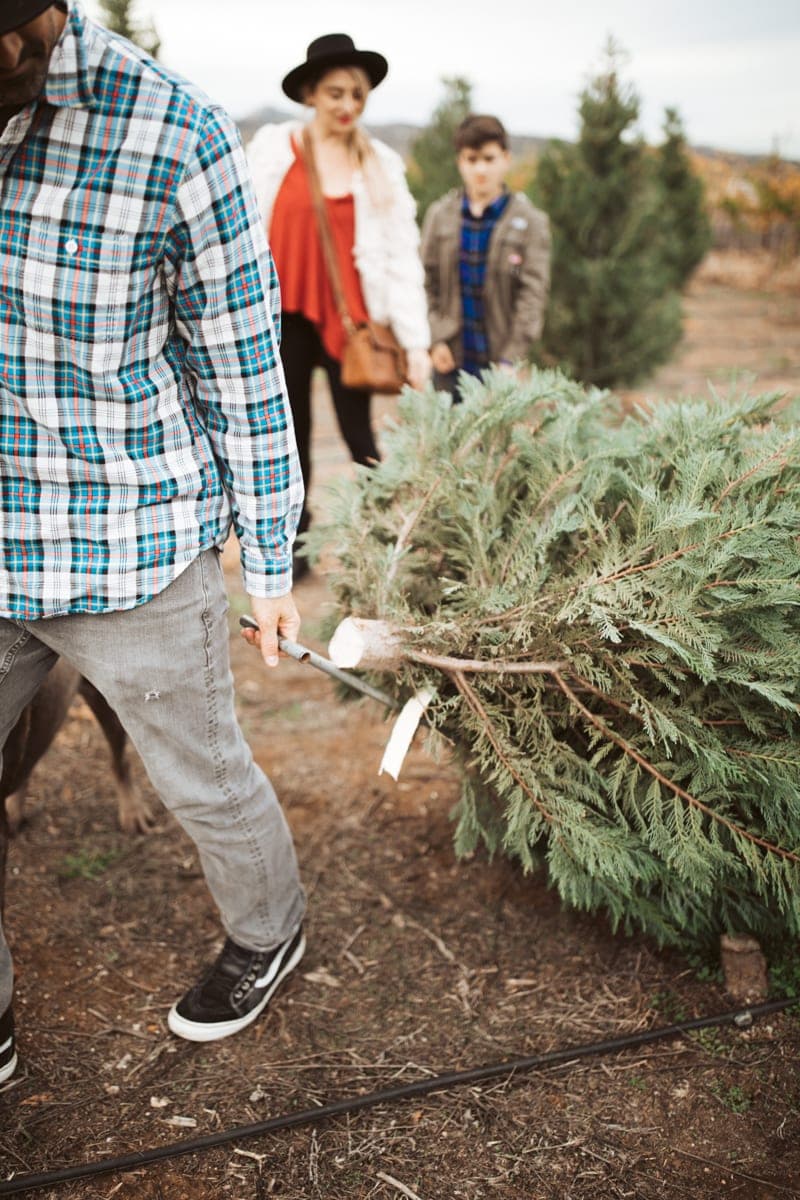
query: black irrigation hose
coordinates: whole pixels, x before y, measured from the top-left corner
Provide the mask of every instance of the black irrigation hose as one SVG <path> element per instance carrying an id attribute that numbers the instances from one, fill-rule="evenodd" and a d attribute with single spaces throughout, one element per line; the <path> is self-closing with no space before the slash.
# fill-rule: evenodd
<path id="1" fill-rule="evenodd" d="M 134 1170 L 158 1161 L 206 1150 L 228 1143 L 285 1129 L 317 1124 L 329 1118 L 438 1091 L 485 1081 L 559 1063 L 582 1059 L 593 1055 L 613 1053 L 711 1026 L 732 1024 L 742 1028 L 748 1027 L 755 1018 L 782 1011 L 798 1003 L 798 998 L 781 998 L 743 1009 L 692 1019 L 679 1023 L 613 1039 L 557 1050 L 477 1068 L 447 1073 L 415 1082 L 340 1100 L 314 1109 L 296 1112 L 197 1138 L 90 1163 L 79 1164 L 42 1173 L 20 1175 L 0 1183 L 0 1196 L 18 1194 L 101 1174 Z"/>

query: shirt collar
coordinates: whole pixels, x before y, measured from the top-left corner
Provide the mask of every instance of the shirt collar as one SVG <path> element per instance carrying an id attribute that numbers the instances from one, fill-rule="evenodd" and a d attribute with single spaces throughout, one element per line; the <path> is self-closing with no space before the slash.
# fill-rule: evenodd
<path id="1" fill-rule="evenodd" d="M 89 53 L 93 39 L 93 31 L 82 10 L 79 0 L 67 0 L 68 14 L 61 36 L 53 49 L 42 99 L 56 107 L 94 107 L 93 85 L 93 72 L 89 64 Z"/>
<path id="2" fill-rule="evenodd" d="M 510 194 L 508 188 L 504 186 L 502 193 L 490 204 L 486 207 L 480 217 L 476 218 L 472 216 L 466 192 L 463 193 L 462 200 L 462 214 L 471 216 L 473 220 L 496 220 L 500 216 L 508 201 Z"/>

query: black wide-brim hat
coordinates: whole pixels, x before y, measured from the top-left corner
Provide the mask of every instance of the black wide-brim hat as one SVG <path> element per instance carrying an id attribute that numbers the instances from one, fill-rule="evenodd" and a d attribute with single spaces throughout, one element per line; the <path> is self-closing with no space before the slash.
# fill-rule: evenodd
<path id="1" fill-rule="evenodd" d="M 304 85 L 315 82 L 326 72 L 337 67 L 356 66 L 365 70 L 373 89 L 384 79 L 388 71 L 388 63 L 384 56 L 374 51 L 358 50 L 350 36 L 342 33 L 321 36 L 310 43 L 307 49 L 306 61 L 289 72 L 282 81 L 282 89 L 289 98 L 302 103 Z"/>
<path id="2" fill-rule="evenodd" d="M 0 36 L 32 20 L 54 4 L 54 0 L 3 0 L 0 9 Z"/>

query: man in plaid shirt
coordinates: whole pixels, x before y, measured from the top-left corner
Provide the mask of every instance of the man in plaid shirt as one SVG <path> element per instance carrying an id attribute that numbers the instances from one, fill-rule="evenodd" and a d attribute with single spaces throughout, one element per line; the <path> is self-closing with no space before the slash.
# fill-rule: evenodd
<path id="1" fill-rule="evenodd" d="M 252 1022 L 302 954 L 304 897 L 288 828 L 270 783 L 253 762 L 235 718 L 228 658 L 227 606 L 218 552 L 233 525 L 240 543 L 244 582 L 261 632 L 250 635 L 270 667 L 278 664 L 278 635 L 295 638 L 300 622 L 291 594 L 291 546 L 302 501 L 302 486 L 277 346 L 278 289 L 237 132 L 230 119 L 195 88 L 174 76 L 138 49 L 87 19 L 77 0 L 1 0 L 0 16 L 0 748 L 58 655 L 72 662 L 116 708 L 164 802 L 194 840 L 228 938 L 216 963 L 168 1014 L 172 1032 L 194 1040 L 214 1040 Z M 0 928 L 0 1082 L 14 1070 L 11 958 Z"/>

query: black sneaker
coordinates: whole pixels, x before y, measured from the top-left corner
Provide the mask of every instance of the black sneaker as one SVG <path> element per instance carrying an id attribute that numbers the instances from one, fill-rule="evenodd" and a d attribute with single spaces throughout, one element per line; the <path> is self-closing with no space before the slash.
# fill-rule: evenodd
<path id="1" fill-rule="evenodd" d="M 15 1071 L 17 1064 L 17 1056 L 15 1050 L 14 1025 L 12 1009 L 10 1005 L 0 1018 L 0 1084 L 4 1083 Z"/>
<path id="2" fill-rule="evenodd" d="M 299 962 L 305 950 L 305 939 L 302 925 L 293 936 L 273 951 L 257 952 L 244 949 L 228 938 L 219 956 L 206 975 L 173 1006 L 168 1015 L 168 1026 L 173 1033 L 185 1039 L 200 1042 L 212 1041 L 232 1035 L 253 1022 L 264 1009 L 280 983 Z"/>

